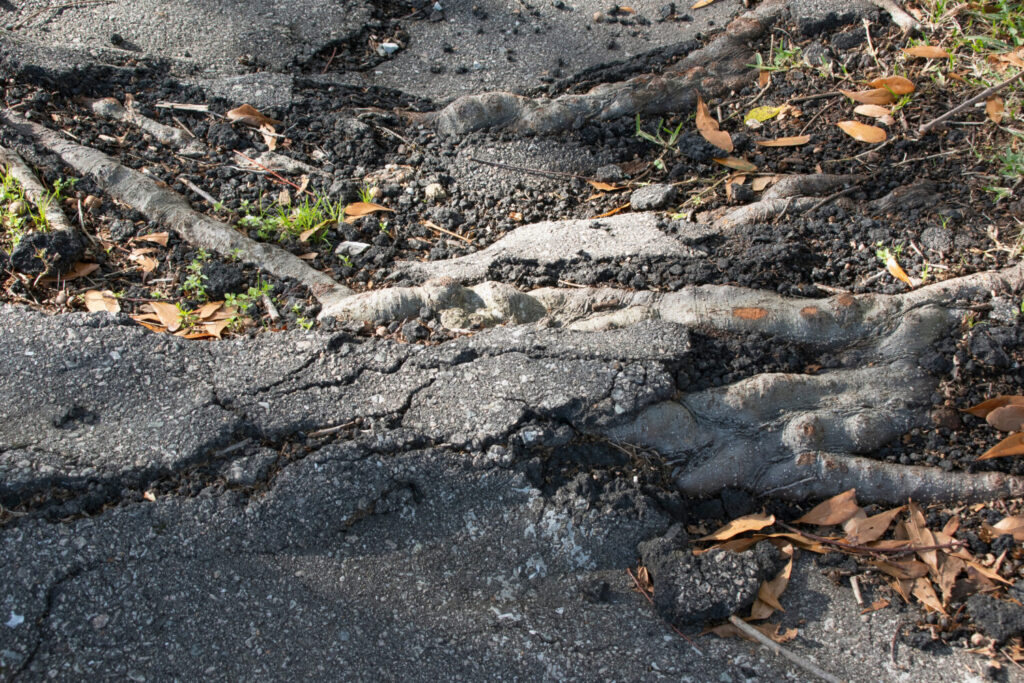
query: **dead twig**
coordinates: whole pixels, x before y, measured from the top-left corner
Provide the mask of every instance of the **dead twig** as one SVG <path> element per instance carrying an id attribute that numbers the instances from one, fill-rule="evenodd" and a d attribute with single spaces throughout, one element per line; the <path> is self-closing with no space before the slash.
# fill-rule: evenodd
<path id="1" fill-rule="evenodd" d="M 746 635 L 778 655 L 781 655 L 800 668 L 829 683 L 840 683 L 840 679 L 820 668 L 815 664 L 788 649 L 783 647 L 761 632 L 734 615 L 729 618 L 730 623 Z"/>
<path id="2" fill-rule="evenodd" d="M 839 198 L 850 194 L 860 188 L 855 185 L 829 195 L 813 205 L 803 213 L 812 213 L 823 206 Z"/>
<path id="3" fill-rule="evenodd" d="M 472 240 L 464 236 L 443 228 L 428 220 L 425 220 L 420 223 L 433 231 L 449 235 L 472 245 Z"/>
<path id="4" fill-rule="evenodd" d="M 1024 76 L 1024 70 L 1021 70 L 1014 76 L 986 89 L 974 97 L 969 99 L 942 115 L 925 124 L 921 125 L 918 130 L 919 135 L 924 135 L 951 118 L 952 117 L 977 103 L 986 99 L 991 95 L 1007 87 Z"/>

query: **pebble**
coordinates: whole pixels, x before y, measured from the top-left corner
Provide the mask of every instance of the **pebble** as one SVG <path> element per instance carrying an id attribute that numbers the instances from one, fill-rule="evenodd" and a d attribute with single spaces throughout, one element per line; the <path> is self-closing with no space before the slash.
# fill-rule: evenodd
<path id="1" fill-rule="evenodd" d="M 670 204 L 675 200 L 677 192 L 674 186 L 666 184 L 653 184 L 638 189 L 633 192 L 630 198 L 631 208 L 636 211 L 641 211 L 662 209 Z"/>
<path id="2" fill-rule="evenodd" d="M 447 194 L 443 186 L 439 183 L 434 182 L 427 185 L 424 189 L 424 195 L 428 202 L 436 202 L 446 198 Z"/>

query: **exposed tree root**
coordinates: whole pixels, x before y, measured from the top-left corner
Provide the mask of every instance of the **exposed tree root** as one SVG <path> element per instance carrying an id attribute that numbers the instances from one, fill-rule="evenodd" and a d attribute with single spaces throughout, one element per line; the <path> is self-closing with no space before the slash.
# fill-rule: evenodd
<path id="1" fill-rule="evenodd" d="M 0 145 L 0 169 L 6 169 L 21 186 L 26 198 L 38 208 L 51 228 L 55 230 L 70 232 L 76 232 L 56 202 L 47 200 L 49 193 L 39 181 L 27 163 L 15 152 Z"/>
<path id="2" fill-rule="evenodd" d="M 140 114 L 130 107 L 124 107 L 116 99 L 108 97 L 91 101 L 89 105 L 94 113 L 105 118 L 123 122 L 136 126 L 162 144 L 172 147 L 184 155 L 195 156 L 205 155 L 209 151 L 204 144 L 185 131 L 161 123 Z"/>
<path id="3" fill-rule="evenodd" d="M 142 212 L 149 219 L 174 231 L 190 244 L 211 250 L 225 256 L 232 255 L 256 265 L 279 278 L 292 278 L 309 287 L 324 307 L 329 307 L 339 299 L 352 294 L 350 290 L 283 249 L 252 240 L 227 224 L 212 219 L 192 209 L 183 197 L 143 174 L 124 166 L 102 152 L 70 141 L 59 134 L 39 124 L 29 121 L 8 109 L 0 112 L 0 119 L 12 129 L 37 141 L 82 175 L 88 175 L 105 191 L 115 198 Z"/>
<path id="4" fill-rule="evenodd" d="M 599 85 L 583 95 L 567 95 L 552 99 L 545 98 L 533 99 L 505 92 L 495 92 L 461 97 L 427 120 L 433 122 L 441 134 L 458 135 L 485 128 L 510 129 L 517 132 L 551 133 L 578 127 L 586 120 L 608 120 L 636 114 L 662 114 L 694 108 L 698 91 L 709 97 L 740 88 L 752 81 L 754 72 L 749 66 L 753 56 L 748 44 L 762 35 L 786 8 L 786 0 L 766 0 L 755 10 L 745 13 L 728 24 L 725 31 L 703 48 L 691 54 L 661 76 L 641 76 L 623 82 Z"/>
<path id="5" fill-rule="evenodd" d="M 865 178 L 861 175 L 847 174 L 810 174 L 784 177 L 765 191 L 759 201 L 739 207 L 712 212 L 707 216 L 701 216 L 702 220 L 709 221 L 716 230 L 722 232 L 741 226 L 767 222 L 788 213 L 795 215 L 809 209 L 819 202 L 817 197 L 859 182 Z"/>

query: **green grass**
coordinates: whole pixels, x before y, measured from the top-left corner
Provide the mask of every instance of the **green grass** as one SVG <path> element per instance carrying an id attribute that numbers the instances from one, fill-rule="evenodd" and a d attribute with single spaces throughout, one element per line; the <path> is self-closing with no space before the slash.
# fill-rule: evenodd
<path id="1" fill-rule="evenodd" d="M 322 195 L 314 199 L 307 196 L 299 203 L 294 203 L 290 206 L 284 206 L 276 202 L 265 204 L 262 195 L 256 204 L 245 200 L 240 207 L 241 217 L 238 223 L 244 227 L 256 227 L 258 236 L 263 240 L 278 239 L 298 239 L 304 234 L 313 231 L 306 239 L 322 239 L 327 228 L 343 219 L 344 204 L 337 202 L 333 202 Z"/>

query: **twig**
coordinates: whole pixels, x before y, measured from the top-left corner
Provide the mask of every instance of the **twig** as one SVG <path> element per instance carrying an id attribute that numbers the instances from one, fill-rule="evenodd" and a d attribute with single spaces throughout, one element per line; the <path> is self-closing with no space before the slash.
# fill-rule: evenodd
<path id="1" fill-rule="evenodd" d="M 700 656 L 704 656 L 704 654 L 696 645 L 693 640 L 680 631 L 678 628 L 671 624 L 669 624 L 673 631 L 688 642 L 693 650 Z M 653 600 L 641 586 L 638 580 L 627 566 L 627 573 L 633 581 L 637 589 L 648 601 L 653 607 L 654 605 Z"/>
<path id="2" fill-rule="evenodd" d="M 821 93 L 798 97 L 788 100 L 790 104 L 819 99 L 841 96 L 843 94 L 837 90 L 833 92 Z"/>
<path id="3" fill-rule="evenodd" d="M 357 425 L 355 421 L 351 421 L 346 423 L 327 428 L 325 428 L 308 433 L 306 438 L 317 438 L 334 434 Z"/>
<path id="4" fill-rule="evenodd" d="M 328 71 L 336 55 L 337 51 L 337 46 L 332 47 L 332 52 L 325 65 L 321 73 L 324 74 Z"/>
<path id="5" fill-rule="evenodd" d="M 1024 68 L 1014 76 L 986 89 L 974 97 L 962 103 L 948 112 L 929 122 L 920 126 L 918 131 L 920 135 L 926 134 L 952 117 L 971 106 L 985 99 L 989 96 L 1010 85 L 1014 82 L 1024 77 Z"/>
<path id="6" fill-rule="evenodd" d="M 820 668 L 816 665 L 777 643 L 758 630 L 732 614 L 728 619 L 736 628 L 776 654 L 781 655 L 800 668 L 829 683 L 840 683 L 840 679 Z"/>
<path id="7" fill-rule="evenodd" d="M 181 182 L 211 205 L 215 210 L 220 203 L 208 193 L 193 183 L 187 178 L 182 176 L 178 180 Z"/>
<path id="8" fill-rule="evenodd" d="M 420 223 L 430 229 L 459 239 L 469 244 L 472 244 L 472 240 L 464 236 L 443 228 L 428 220 L 425 220 Z"/>
<path id="9" fill-rule="evenodd" d="M 890 660 L 894 668 L 902 670 L 902 667 L 899 666 L 896 660 L 896 647 L 897 641 L 900 635 L 903 624 L 902 621 L 898 622 L 890 644 Z"/>
<path id="10" fill-rule="evenodd" d="M 854 595 L 855 599 L 859 606 L 863 607 L 864 603 L 863 596 L 862 596 L 857 576 L 851 575 L 849 579 Z"/>
<path id="11" fill-rule="evenodd" d="M 799 134 L 802 135 L 809 129 L 812 124 L 830 108 L 837 102 L 833 101 L 821 107 L 800 131 Z"/>
<path id="12" fill-rule="evenodd" d="M 801 485 L 802 484 L 815 481 L 816 477 L 810 476 L 794 482 L 793 482 L 765 491 L 762 495 L 766 497 L 778 492 Z"/>
<path id="13" fill-rule="evenodd" d="M 288 185 L 294 188 L 298 191 L 298 196 L 304 192 L 308 192 L 308 189 L 304 189 L 298 185 L 284 177 L 257 161 L 236 150 L 235 154 L 241 157 L 251 164 L 261 169 L 266 173 L 272 176 L 279 181 Z"/>

